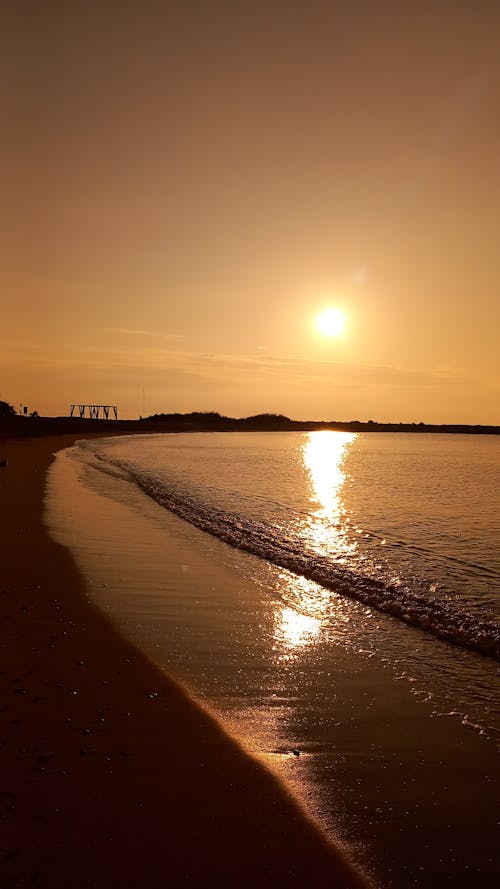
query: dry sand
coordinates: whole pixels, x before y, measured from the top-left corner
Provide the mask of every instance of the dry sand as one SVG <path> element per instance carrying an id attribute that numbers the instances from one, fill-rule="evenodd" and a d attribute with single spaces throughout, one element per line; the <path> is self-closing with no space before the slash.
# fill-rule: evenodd
<path id="1" fill-rule="evenodd" d="M 0 523 L 1 545 L 0 586 L 1 627 L 0 700 L 0 884 L 2 888 L 35 886 L 70 889 L 85 887 L 259 887 L 361 887 L 366 885 L 274 777 L 248 755 L 171 680 L 120 635 L 89 603 L 70 553 L 49 539 L 41 520 L 46 470 L 54 452 L 73 443 L 75 436 L 0 441 L 0 458 L 9 457 L 9 467 L 0 469 Z"/>

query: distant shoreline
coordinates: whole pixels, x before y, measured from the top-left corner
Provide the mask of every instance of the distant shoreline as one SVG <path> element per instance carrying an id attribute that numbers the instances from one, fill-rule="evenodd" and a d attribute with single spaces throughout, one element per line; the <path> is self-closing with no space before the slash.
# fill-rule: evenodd
<path id="1" fill-rule="evenodd" d="M 488 425 L 405 423 L 381 423 L 373 421 L 296 421 L 280 415 L 263 414 L 241 419 L 221 416 L 215 413 L 196 413 L 185 414 L 163 414 L 136 420 L 114 420 L 61 417 L 27 417 L 17 416 L 0 418 L 0 438 L 35 437 L 50 435 L 102 433 L 131 434 L 147 433 L 216 432 L 256 431 L 269 432 L 301 431 L 305 432 L 324 430 L 373 433 L 464 434 L 500 435 L 500 426 Z"/>

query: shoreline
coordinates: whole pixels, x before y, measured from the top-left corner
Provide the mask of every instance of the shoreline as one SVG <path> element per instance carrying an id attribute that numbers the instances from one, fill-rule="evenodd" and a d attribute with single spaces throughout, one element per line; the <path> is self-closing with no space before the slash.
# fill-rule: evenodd
<path id="1" fill-rule="evenodd" d="M 223 416 L 214 412 L 195 412 L 188 414 L 162 414 L 147 418 L 131 419 L 103 419 L 68 417 L 26 417 L 20 416 L 0 417 L 0 437 L 39 437 L 53 435 L 73 435 L 77 437 L 106 435 L 221 432 L 305 432 L 326 430 L 373 434 L 378 433 L 412 434 L 467 435 L 495 436 L 500 435 L 500 426 L 491 424 L 448 424 L 434 423 L 359 421 L 300 421 L 279 415 L 263 414 L 245 418 L 235 418 Z"/>
<path id="2" fill-rule="evenodd" d="M 8 457 L 9 466 L 0 470 L 0 527 L 3 544 L 0 599 L 4 629 L 1 676 L 3 721 L 0 814 L 2 821 L 2 888 L 35 884 L 48 887 L 171 886 L 334 887 L 360 887 L 368 885 L 288 794 L 277 778 L 251 757 L 173 681 L 127 640 L 86 600 L 82 582 L 70 552 L 50 539 L 42 521 L 45 476 L 54 451 L 71 446 L 77 438 L 97 436 L 80 432 L 61 436 L 1 440 L 1 457 Z"/>
<path id="3" fill-rule="evenodd" d="M 493 889 L 498 878 L 494 860 L 496 836 L 498 756 L 487 713 L 494 705 L 495 663 L 455 649 L 392 618 L 372 618 L 343 596 L 324 627 L 301 641 L 292 615 L 310 611 L 304 597 L 322 593 L 285 576 L 276 566 L 198 529 L 148 496 L 132 480 L 105 470 L 107 448 L 126 461 L 137 450 L 145 457 L 154 442 L 118 438 L 108 442 L 85 443 L 101 457 L 88 459 L 86 446 L 61 453 L 49 473 L 46 520 L 55 539 L 67 546 L 79 566 L 89 595 L 135 644 L 215 714 L 233 737 L 282 779 L 303 807 L 347 855 L 389 887 L 416 885 L 430 889 L 474 886 Z M 186 465 L 173 440 L 176 457 L 165 464 L 184 478 Z M 186 447 L 203 459 L 203 452 L 186 438 Z M 75 512 L 69 504 L 79 501 L 81 507 Z M 470 686 L 472 699 L 462 691 Z"/>

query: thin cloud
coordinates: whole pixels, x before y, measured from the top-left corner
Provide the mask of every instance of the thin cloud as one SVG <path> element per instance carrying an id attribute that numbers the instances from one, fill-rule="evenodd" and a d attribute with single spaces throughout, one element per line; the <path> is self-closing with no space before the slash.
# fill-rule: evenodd
<path id="1" fill-rule="evenodd" d="M 195 353 L 173 348 L 161 348 L 158 343 L 135 348 L 94 346 L 68 343 L 56 353 L 42 346 L 24 346 L 19 342 L 19 347 L 5 351 L 0 358 L 0 365 L 63 369 L 81 372 L 94 371 L 101 374 L 140 371 L 185 373 L 190 376 L 224 382 L 228 375 L 241 382 L 272 377 L 273 385 L 306 384 L 327 384 L 335 387 L 345 385 L 369 387 L 453 388 L 479 384 L 479 380 L 460 373 L 452 367 L 441 366 L 426 370 L 393 366 L 340 363 L 297 358 L 272 356 L 261 353 L 239 356 L 221 353 Z M 150 332 L 150 337 L 175 340 L 183 338 L 181 334 L 154 334 Z M 147 331 L 111 328 L 132 335 L 145 335 Z M 483 384 L 493 381 L 482 379 Z"/>
<path id="2" fill-rule="evenodd" d="M 112 327 L 111 330 L 120 334 L 128 336 L 135 336 L 148 337 L 167 340 L 176 340 L 184 338 L 184 334 L 178 333 L 162 333 L 141 329 L 134 329 L 119 327 Z"/>

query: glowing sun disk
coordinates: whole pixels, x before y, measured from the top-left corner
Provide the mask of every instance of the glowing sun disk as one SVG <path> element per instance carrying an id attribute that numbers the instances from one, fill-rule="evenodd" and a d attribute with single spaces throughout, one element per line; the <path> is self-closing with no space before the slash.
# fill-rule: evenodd
<path id="1" fill-rule="evenodd" d="M 346 323 L 346 317 L 344 312 L 340 309 L 336 307 L 328 307 L 319 314 L 316 318 L 316 326 L 318 330 L 323 336 L 332 337 L 340 336 L 344 331 Z"/>

